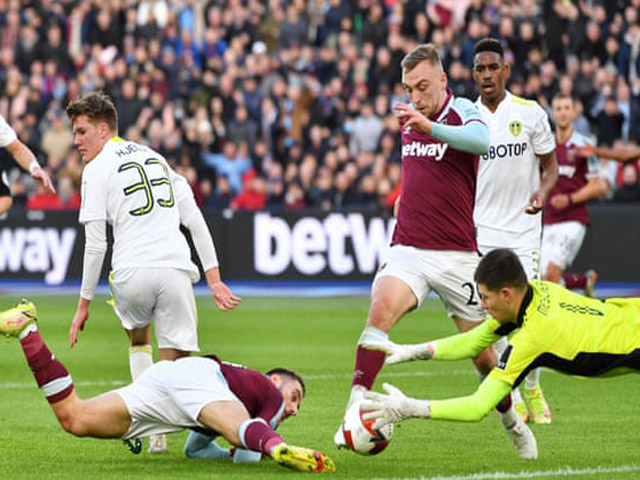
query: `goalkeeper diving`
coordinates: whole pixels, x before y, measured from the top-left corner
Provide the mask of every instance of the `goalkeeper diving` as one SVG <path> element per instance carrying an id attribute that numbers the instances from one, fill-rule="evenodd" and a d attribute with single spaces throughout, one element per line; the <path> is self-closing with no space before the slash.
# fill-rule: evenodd
<path id="1" fill-rule="evenodd" d="M 388 384 L 382 384 L 387 394 L 367 392 L 361 410 L 373 410 L 363 415 L 363 419 L 376 419 L 373 428 L 379 428 L 388 423 L 397 423 L 409 418 L 426 418 L 456 421 L 477 422 L 486 416 L 510 391 L 518 386 L 532 369 L 545 367 L 575 376 L 589 377 L 610 376 L 633 372 L 640 373 L 640 298 L 613 298 L 602 300 L 584 297 L 551 282 L 528 280 L 517 256 L 510 249 L 495 249 L 481 259 L 474 275 L 483 307 L 492 316 L 476 328 L 464 333 L 421 344 L 402 345 L 391 342 L 370 342 L 364 345 L 368 349 L 385 351 L 387 365 L 416 360 L 455 360 L 473 357 L 503 336 L 508 337 L 508 346 L 491 372 L 474 393 L 467 396 L 442 400 L 421 400 L 407 397 L 397 388 Z"/>

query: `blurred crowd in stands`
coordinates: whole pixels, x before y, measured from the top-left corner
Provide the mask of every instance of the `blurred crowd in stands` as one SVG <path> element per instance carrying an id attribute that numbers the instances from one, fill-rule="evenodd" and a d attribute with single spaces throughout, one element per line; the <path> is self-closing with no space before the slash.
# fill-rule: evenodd
<path id="1" fill-rule="evenodd" d="M 508 87 L 514 94 L 538 100 L 546 109 L 557 92 L 571 93 L 577 100 L 580 114 L 574 126 L 601 146 L 632 149 L 640 138 L 640 0 L 621 1 L 521 0 L 105 0 L 0 0 L 0 112 L 56 179 L 58 194 L 50 197 L 23 172 L 13 169 L 10 174 L 15 203 L 34 209 L 77 208 L 82 167 L 63 108 L 82 92 L 103 89 L 113 98 L 119 113 L 119 131 L 124 138 L 145 143 L 161 153 L 189 180 L 199 204 L 207 209 L 364 209 L 388 212 L 398 194 L 401 174 L 398 124 L 392 112 L 393 104 L 406 100 L 401 83 L 400 60 L 417 43 L 432 42 L 439 46 L 453 93 L 476 100 L 476 95 L 470 72 L 474 44 L 488 34 L 502 39 L 514 69 Z M 613 200 L 640 201 L 639 162 L 623 166 L 602 160 L 602 176 L 610 183 Z M 11 158 L 3 151 L 1 161 L 11 165 Z"/>

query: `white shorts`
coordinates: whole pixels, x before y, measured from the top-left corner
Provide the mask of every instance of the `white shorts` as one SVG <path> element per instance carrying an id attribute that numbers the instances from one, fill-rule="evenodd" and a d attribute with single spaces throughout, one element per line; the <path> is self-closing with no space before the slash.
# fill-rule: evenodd
<path id="1" fill-rule="evenodd" d="M 544 226 L 542 237 L 542 254 L 541 263 L 542 271 L 545 272 L 549 263 L 552 263 L 565 271 L 574 261 L 582 245 L 586 232 L 586 226 L 580 222 L 574 221 L 564 222 Z"/>
<path id="2" fill-rule="evenodd" d="M 132 384 L 114 391 L 125 403 L 132 420 L 130 428 L 122 438 L 127 439 L 165 433 L 179 432 L 185 428 L 204 427 L 197 419 L 203 407 L 214 401 L 240 401 L 236 395 L 230 390 L 217 362 L 208 358 L 200 357 L 187 357 L 172 361 L 159 361 L 142 373 Z"/>
<path id="3" fill-rule="evenodd" d="M 488 254 L 486 253 L 497 248 L 508 248 L 515 252 L 522 264 L 528 279 L 530 280 L 534 279 L 536 280 L 541 278 L 540 261 L 540 246 L 511 246 L 507 247 L 488 245 L 479 245 L 478 248 L 482 255 Z"/>
<path id="4" fill-rule="evenodd" d="M 419 305 L 429 294 L 431 290 L 435 291 L 443 302 L 450 317 L 455 316 L 473 322 L 482 322 L 487 316 L 481 307 L 473 276 L 479 260 L 479 253 L 466 251 L 447 251 L 427 250 L 401 245 L 393 245 L 390 250 L 387 260 L 380 268 L 374 279 L 373 284 L 380 278 L 387 276 L 397 277 L 409 286 L 416 297 Z"/>
<path id="5" fill-rule="evenodd" d="M 110 280 L 110 285 L 115 302 L 114 309 L 121 322 L 123 328 L 127 330 L 148 327 L 153 319 L 159 348 L 170 348 L 192 352 L 198 351 L 196 305 L 189 271 L 167 268 L 125 268 L 114 272 Z"/>

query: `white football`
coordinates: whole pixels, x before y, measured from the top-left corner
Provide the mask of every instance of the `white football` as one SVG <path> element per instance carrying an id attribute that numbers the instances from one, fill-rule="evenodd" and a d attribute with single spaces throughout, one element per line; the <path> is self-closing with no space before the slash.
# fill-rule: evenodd
<path id="1" fill-rule="evenodd" d="M 350 450 L 363 455 L 374 455 L 379 453 L 387 447 L 391 440 L 393 433 L 393 424 L 388 424 L 379 429 L 375 430 L 371 427 L 375 420 L 363 420 L 361 416 L 369 411 L 360 411 L 360 402 L 356 402 L 350 406 L 345 415 L 342 428 L 346 444 Z"/>

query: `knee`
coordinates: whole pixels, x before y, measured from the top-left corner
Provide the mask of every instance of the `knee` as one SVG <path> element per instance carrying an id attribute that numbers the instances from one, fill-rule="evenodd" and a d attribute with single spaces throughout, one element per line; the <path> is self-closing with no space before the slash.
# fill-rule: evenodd
<path id="1" fill-rule="evenodd" d="M 79 420 L 78 416 L 68 412 L 63 412 L 65 413 L 58 414 L 57 418 L 61 426 L 66 432 L 71 434 L 75 436 L 82 437 L 87 435 L 86 429 L 83 427 L 83 423 Z"/>
<path id="2" fill-rule="evenodd" d="M 386 331 L 389 331 L 393 324 L 393 308 L 390 299 L 384 297 L 372 300 L 370 307 L 367 325 Z"/>

